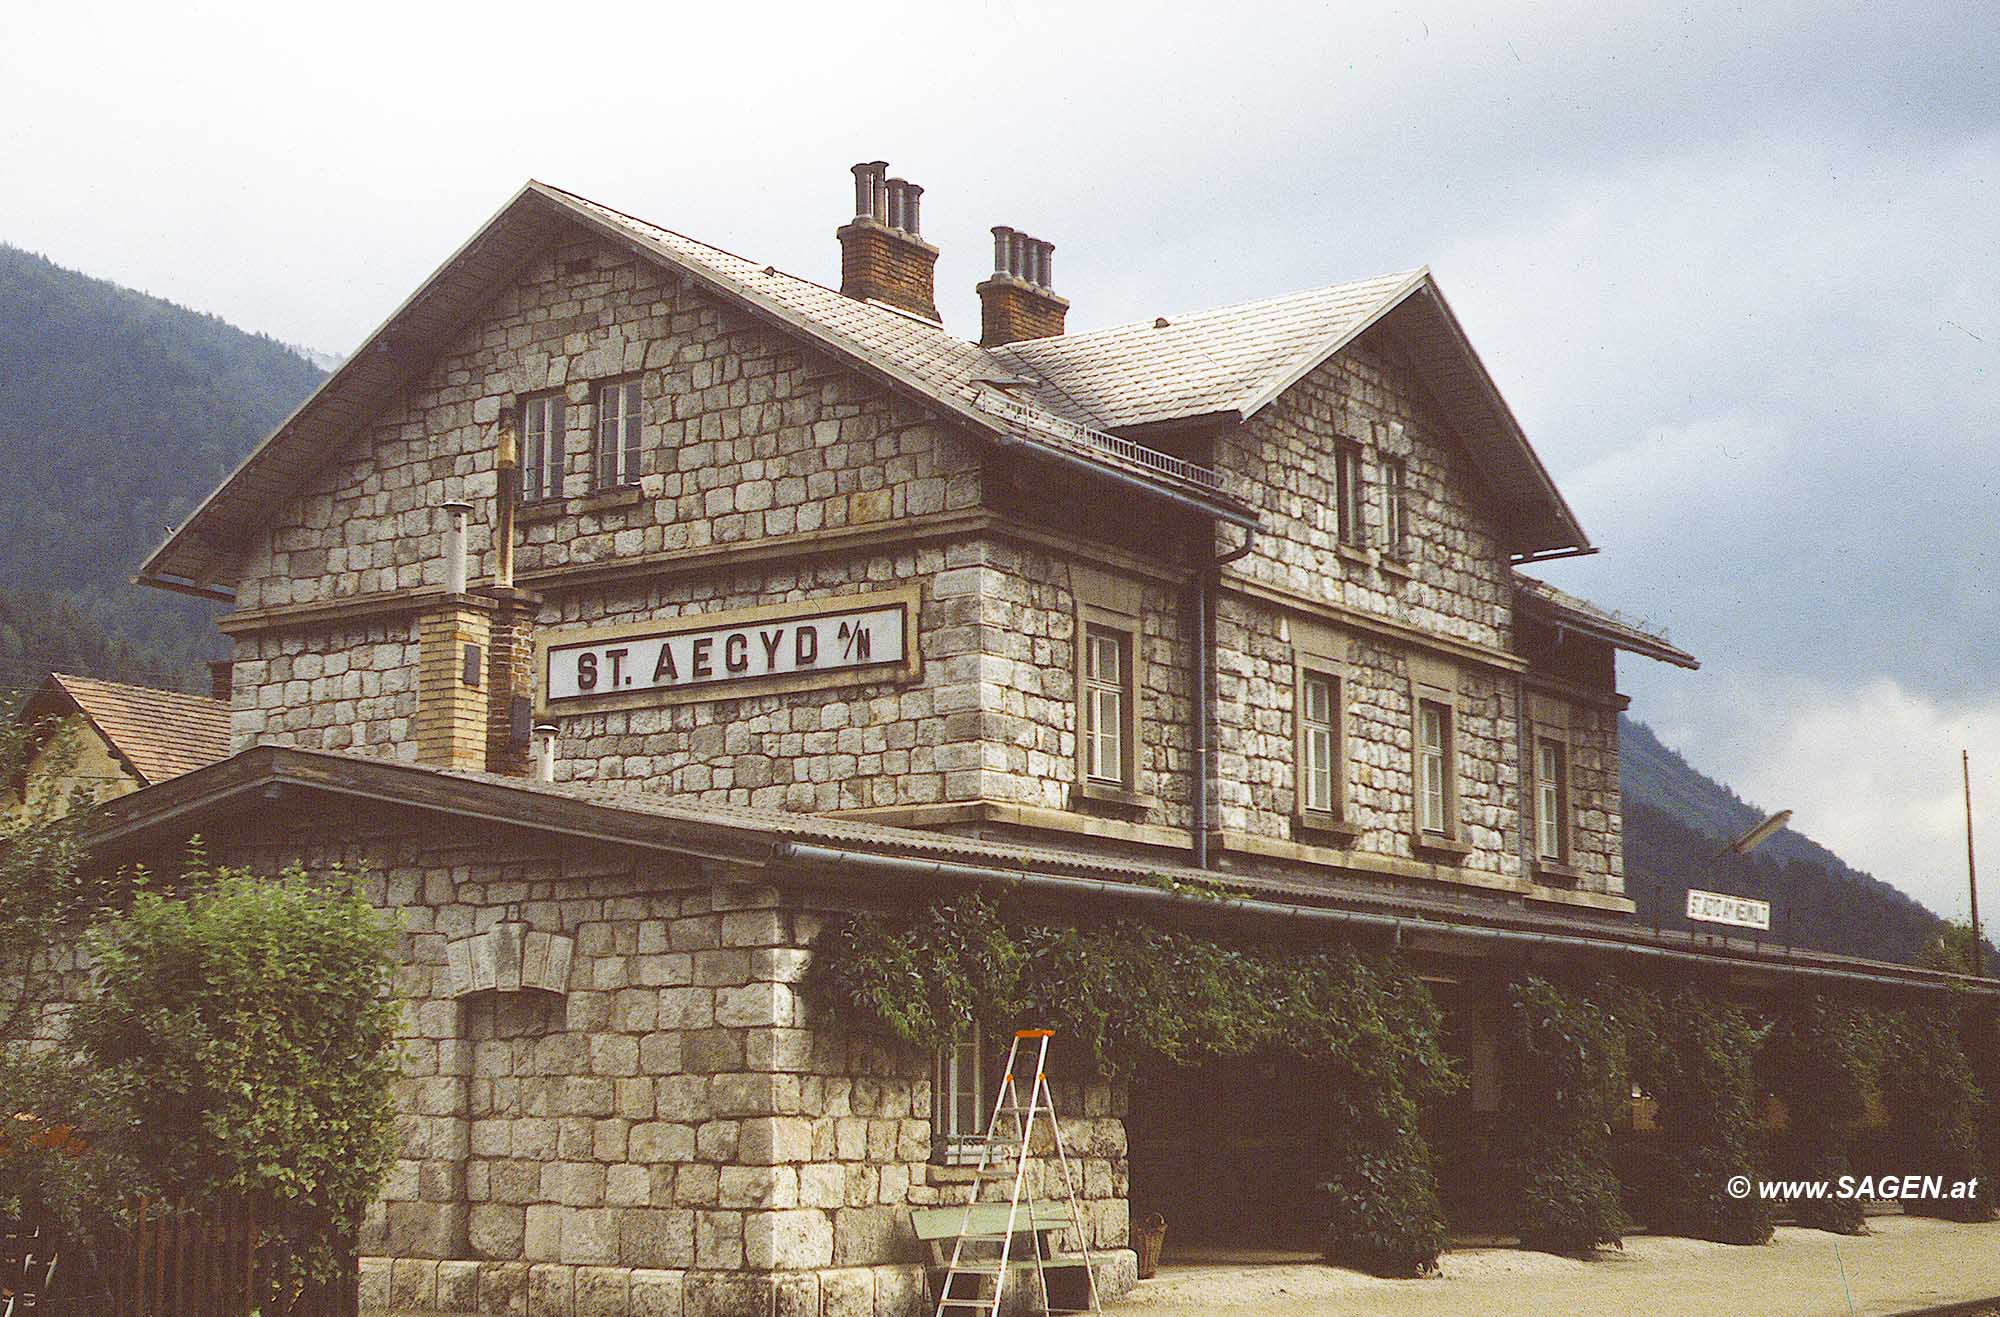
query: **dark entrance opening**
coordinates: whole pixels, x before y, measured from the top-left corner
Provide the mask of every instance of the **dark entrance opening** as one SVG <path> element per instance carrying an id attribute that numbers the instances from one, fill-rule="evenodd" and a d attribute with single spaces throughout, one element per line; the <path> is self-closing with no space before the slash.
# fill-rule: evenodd
<path id="1" fill-rule="evenodd" d="M 1516 1172 L 1508 1155 L 1508 1129 L 1502 1118 L 1500 1033 L 1505 1026 L 1505 1007 L 1494 998 L 1495 987 L 1479 982 L 1434 981 L 1429 984 L 1443 1014 L 1442 1043 L 1467 1081 L 1465 1087 L 1424 1111 L 1423 1128 L 1430 1149 L 1447 1226 L 1454 1237 L 1471 1240 L 1511 1237 L 1513 1211 L 1519 1188 Z"/>
<path id="2" fill-rule="evenodd" d="M 1132 1087 L 1127 1119 L 1131 1216 L 1136 1223 L 1157 1212 L 1168 1221 L 1165 1257 L 1217 1251 L 1317 1250 L 1325 1217 L 1321 1206 L 1329 1161 L 1329 1113 L 1317 1097 L 1326 1090 L 1327 1070 L 1294 1056 L 1259 1056 L 1216 1061 L 1196 1067 L 1143 1066 Z"/>

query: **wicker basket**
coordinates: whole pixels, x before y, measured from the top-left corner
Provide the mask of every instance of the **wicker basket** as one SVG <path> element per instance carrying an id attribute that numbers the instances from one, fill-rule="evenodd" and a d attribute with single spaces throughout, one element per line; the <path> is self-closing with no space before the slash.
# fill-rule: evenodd
<path id="1" fill-rule="evenodd" d="M 1165 1219 L 1159 1213 L 1153 1213 L 1140 1222 L 1133 1233 L 1137 1260 L 1136 1275 L 1139 1280 L 1151 1279 L 1156 1275 L 1167 1230 Z"/>

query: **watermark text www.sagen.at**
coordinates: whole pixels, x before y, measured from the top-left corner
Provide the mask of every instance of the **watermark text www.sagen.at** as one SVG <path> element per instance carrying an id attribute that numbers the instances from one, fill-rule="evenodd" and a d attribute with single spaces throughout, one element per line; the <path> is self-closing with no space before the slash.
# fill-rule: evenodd
<path id="1" fill-rule="evenodd" d="M 1755 1180 L 1745 1175 L 1732 1176 L 1724 1186 L 1731 1198 L 1746 1199 L 1754 1195 L 1760 1199 L 1778 1201 L 1827 1200 L 1897 1201 L 1920 1200 L 1975 1200 L 1978 1195 L 1979 1177 L 1952 1180 L 1938 1175 L 1844 1175 L 1835 1179 L 1809 1180 Z"/>

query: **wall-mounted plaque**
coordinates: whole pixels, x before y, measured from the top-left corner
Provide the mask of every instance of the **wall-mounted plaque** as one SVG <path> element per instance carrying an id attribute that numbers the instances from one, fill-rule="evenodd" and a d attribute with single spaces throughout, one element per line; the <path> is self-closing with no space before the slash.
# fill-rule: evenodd
<path id="1" fill-rule="evenodd" d="M 542 705 L 552 713 L 574 706 L 654 704 L 790 689 L 804 689 L 915 674 L 917 591 L 911 589 L 673 618 L 585 631 L 547 633 L 539 640 Z"/>

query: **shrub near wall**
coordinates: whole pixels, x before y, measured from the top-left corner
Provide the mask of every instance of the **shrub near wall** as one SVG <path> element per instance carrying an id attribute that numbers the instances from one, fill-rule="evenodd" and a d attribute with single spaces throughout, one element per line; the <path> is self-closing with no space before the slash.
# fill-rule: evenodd
<path id="1" fill-rule="evenodd" d="M 1417 1122 L 1421 1104 L 1461 1082 L 1441 1046 L 1439 1011 L 1420 979 L 1396 959 L 1200 937 L 1123 922 L 1088 929 L 1003 918 L 995 904 L 974 895 L 938 901 L 912 919 L 854 918 L 833 932 L 818 948 L 811 983 L 847 1020 L 875 1027 L 927 1050 L 943 1046 L 975 1020 L 998 1037 L 1027 1024 L 1054 1029 L 1066 1052 L 1108 1078 L 1129 1078 L 1147 1058 L 1179 1066 L 1259 1052 L 1286 1052 L 1330 1061 L 1338 1080 L 1324 1097 L 1334 1146 L 1333 1176 L 1323 1203 L 1297 1205 L 1327 1218 L 1327 1257 L 1385 1274 L 1410 1275 L 1433 1271 L 1447 1238 L 1433 1168 Z"/>
<path id="2" fill-rule="evenodd" d="M 1773 1228 L 1769 1207 L 1756 1194 L 1734 1199 L 1725 1188 L 1731 1176 L 1759 1174 L 1756 1136 L 1761 1124 L 1753 1067 L 1763 1036 L 1743 1011 L 1691 987 L 1660 991 L 1626 989 L 1616 997 L 1624 1022 L 1633 1079 L 1657 1101 L 1661 1154 L 1647 1165 L 1651 1182 L 1640 1187 L 1649 1226 L 1655 1230 L 1730 1243 L 1761 1244 L 1769 1240 Z"/>
<path id="3" fill-rule="evenodd" d="M 1982 1221 L 1991 1217 L 1995 1188 L 1983 1172 L 1978 1130 L 1985 1103 L 1960 1038 L 1958 1004 L 1928 1004 L 1885 1013 L 1880 1084 L 1891 1127 L 1883 1151 L 1892 1164 L 1868 1170 L 1876 1174 L 1939 1176 L 1947 1182 L 1979 1178 L 1978 1193 L 1968 1197 L 1947 1196 L 1904 1201 L 1906 1212 L 1961 1221 Z"/>
<path id="4" fill-rule="evenodd" d="M 1820 995 L 1781 1007 L 1760 1052 L 1757 1069 L 1764 1088 L 1784 1103 L 1786 1124 L 1772 1143 L 1770 1173 L 1774 1179 L 1835 1181 L 1854 1172 L 1851 1150 L 1853 1126 L 1865 1116 L 1868 1090 L 1876 1083 L 1880 1051 L 1879 1030 L 1871 1012 Z M 1860 1201 L 1830 1196 L 1822 1199 L 1802 1198 L 1794 1205 L 1799 1224 L 1842 1233 L 1861 1233 L 1864 1223 Z"/>
<path id="5" fill-rule="evenodd" d="M 1626 1092 L 1626 1051 L 1621 1024 L 1601 1002 L 1532 977 L 1508 988 L 1512 1044 L 1503 1069 L 1510 1110 L 1515 1115 L 1521 1192 L 1519 1230 L 1525 1246 L 1570 1254 L 1620 1242 L 1625 1223 L 1618 1180 L 1612 1166 L 1610 1124 L 1619 1114 Z"/>
<path id="6" fill-rule="evenodd" d="M 287 1209 L 293 1254 L 312 1279 L 330 1279 L 341 1245 L 380 1190 L 396 1146 L 391 1088 L 400 1009 L 389 989 L 395 939 L 362 897 L 316 885 L 296 868 L 275 881 L 232 870 L 209 871 L 196 865 L 172 896 L 139 889 L 128 913 L 100 924 L 89 937 L 98 990 L 75 1015 L 70 1043 L 81 1060 L 130 1096 L 129 1139 L 146 1180 L 163 1192 L 197 1201 L 246 1193 Z"/>

